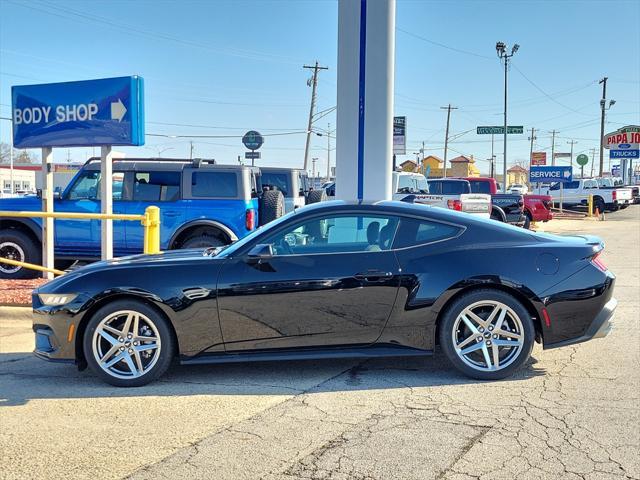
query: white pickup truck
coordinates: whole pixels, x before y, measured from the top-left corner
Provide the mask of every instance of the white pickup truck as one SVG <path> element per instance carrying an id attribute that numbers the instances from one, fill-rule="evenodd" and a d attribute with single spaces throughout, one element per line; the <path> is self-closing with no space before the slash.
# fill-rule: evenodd
<path id="1" fill-rule="evenodd" d="M 593 195 L 594 209 L 596 208 L 601 212 L 606 210 L 611 211 L 616 211 L 621 208 L 626 208 L 632 200 L 632 194 L 631 189 L 625 188 L 599 188 L 597 179 L 582 179 L 564 183 L 562 190 L 559 183 L 552 185 L 547 194 L 550 195 L 555 203 L 559 203 L 562 195 L 563 206 L 587 206 L 589 195 Z"/>
<path id="2" fill-rule="evenodd" d="M 469 181 L 458 179 L 440 179 L 427 182 L 426 178 L 422 174 L 407 172 L 393 172 L 392 181 L 393 200 L 405 200 L 409 197 L 416 203 L 423 204 L 450 209 L 484 217 L 490 219 L 491 207 L 491 196 L 487 194 L 481 194 L 471 193 Z"/>

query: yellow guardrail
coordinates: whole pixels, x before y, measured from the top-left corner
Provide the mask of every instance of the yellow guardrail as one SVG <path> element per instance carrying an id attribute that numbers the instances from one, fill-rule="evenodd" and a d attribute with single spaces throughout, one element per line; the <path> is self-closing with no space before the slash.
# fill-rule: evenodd
<path id="1" fill-rule="evenodd" d="M 160 253 L 160 209 L 155 206 L 150 206 L 145 209 L 145 213 L 141 215 L 131 214 L 117 214 L 57 212 L 0 211 L 0 217 L 23 218 L 50 218 L 71 219 L 140 221 L 144 229 L 144 239 L 143 252 L 146 254 L 153 254 Z M 50 272 L 60 276 L 63 272 L 62 271 L 28 263 L 4 258 L 0 256 L 0 263 L 18 266 L 44 272 Z"/>

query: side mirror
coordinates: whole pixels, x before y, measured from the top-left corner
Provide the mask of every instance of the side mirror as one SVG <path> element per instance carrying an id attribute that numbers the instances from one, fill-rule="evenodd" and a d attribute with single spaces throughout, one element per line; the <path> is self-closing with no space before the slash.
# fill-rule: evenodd
<path id="1" fill-rule="evenodd" d="M 62 198 L 62 192 L 60 188 L 61 187 L 56 187 L 53 193 L 53 196 L 55 200 L 58 200 Z"/>
<path id="2" fill-rule="evenodd" d="M 266 259 L 270 258 L 274 256 L 274 252 L 272 244 L 256 244 L 248 253 L 248 258 L 257 260 Z"/>

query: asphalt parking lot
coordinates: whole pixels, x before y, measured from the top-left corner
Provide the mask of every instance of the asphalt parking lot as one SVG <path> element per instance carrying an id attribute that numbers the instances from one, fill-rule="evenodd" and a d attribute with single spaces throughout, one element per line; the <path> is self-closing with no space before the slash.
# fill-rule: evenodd
<path id="1" fill-rule="evenodd" d="M 32 357 L 33 341 L 29 317 L 8 320 L 10 309 L 0 307 L 0 479 L 90 478 L 117 479 L 201 478 L 260 479 L 330 478 L 335 479 L 530 479 L 547 478 L 580 479 L 640 479 L 640 206 L 634 206 L 607 216 L 607 222 L 556 220 L 541 227 L 548 232 L 597 234 L 606 240 L 605 262 L 617 276 L 616 293 L 619 303 L 614 331 L 605 339 L 545 352 L 537 346 L 527 367 L 511 380 L 484 383 L 466 379 L 449 367 L 442 355 L 425 359 L 380 359 L 364 361 L 318 361 L 209 366 L 174 367 L 162 380 L 138 389 L 119 389 L 103 384 L 89 372 L 77 372 L 73 367 L 46 363 Z"/>

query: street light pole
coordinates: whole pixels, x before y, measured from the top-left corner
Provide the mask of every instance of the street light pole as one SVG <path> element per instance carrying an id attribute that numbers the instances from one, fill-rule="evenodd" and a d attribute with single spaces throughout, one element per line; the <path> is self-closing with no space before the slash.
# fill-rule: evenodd
<path id="1" fill-rule="evenodd" d="M 504 59 L 504 138 L 503 155 L 504 159 L 503 172 L 503 192 L 506 193 L 507 189 L 507 127 L 508 129 L 507 120 L 507 111 L 508 89 L 508 66 L 509 58 L 513 57 L 520 47 L 515 43 L 511 50 L 511 54 L 507 53 L 507 45 L 502 42 L 496 42 L 496 51 L 500 59 Z"/>

